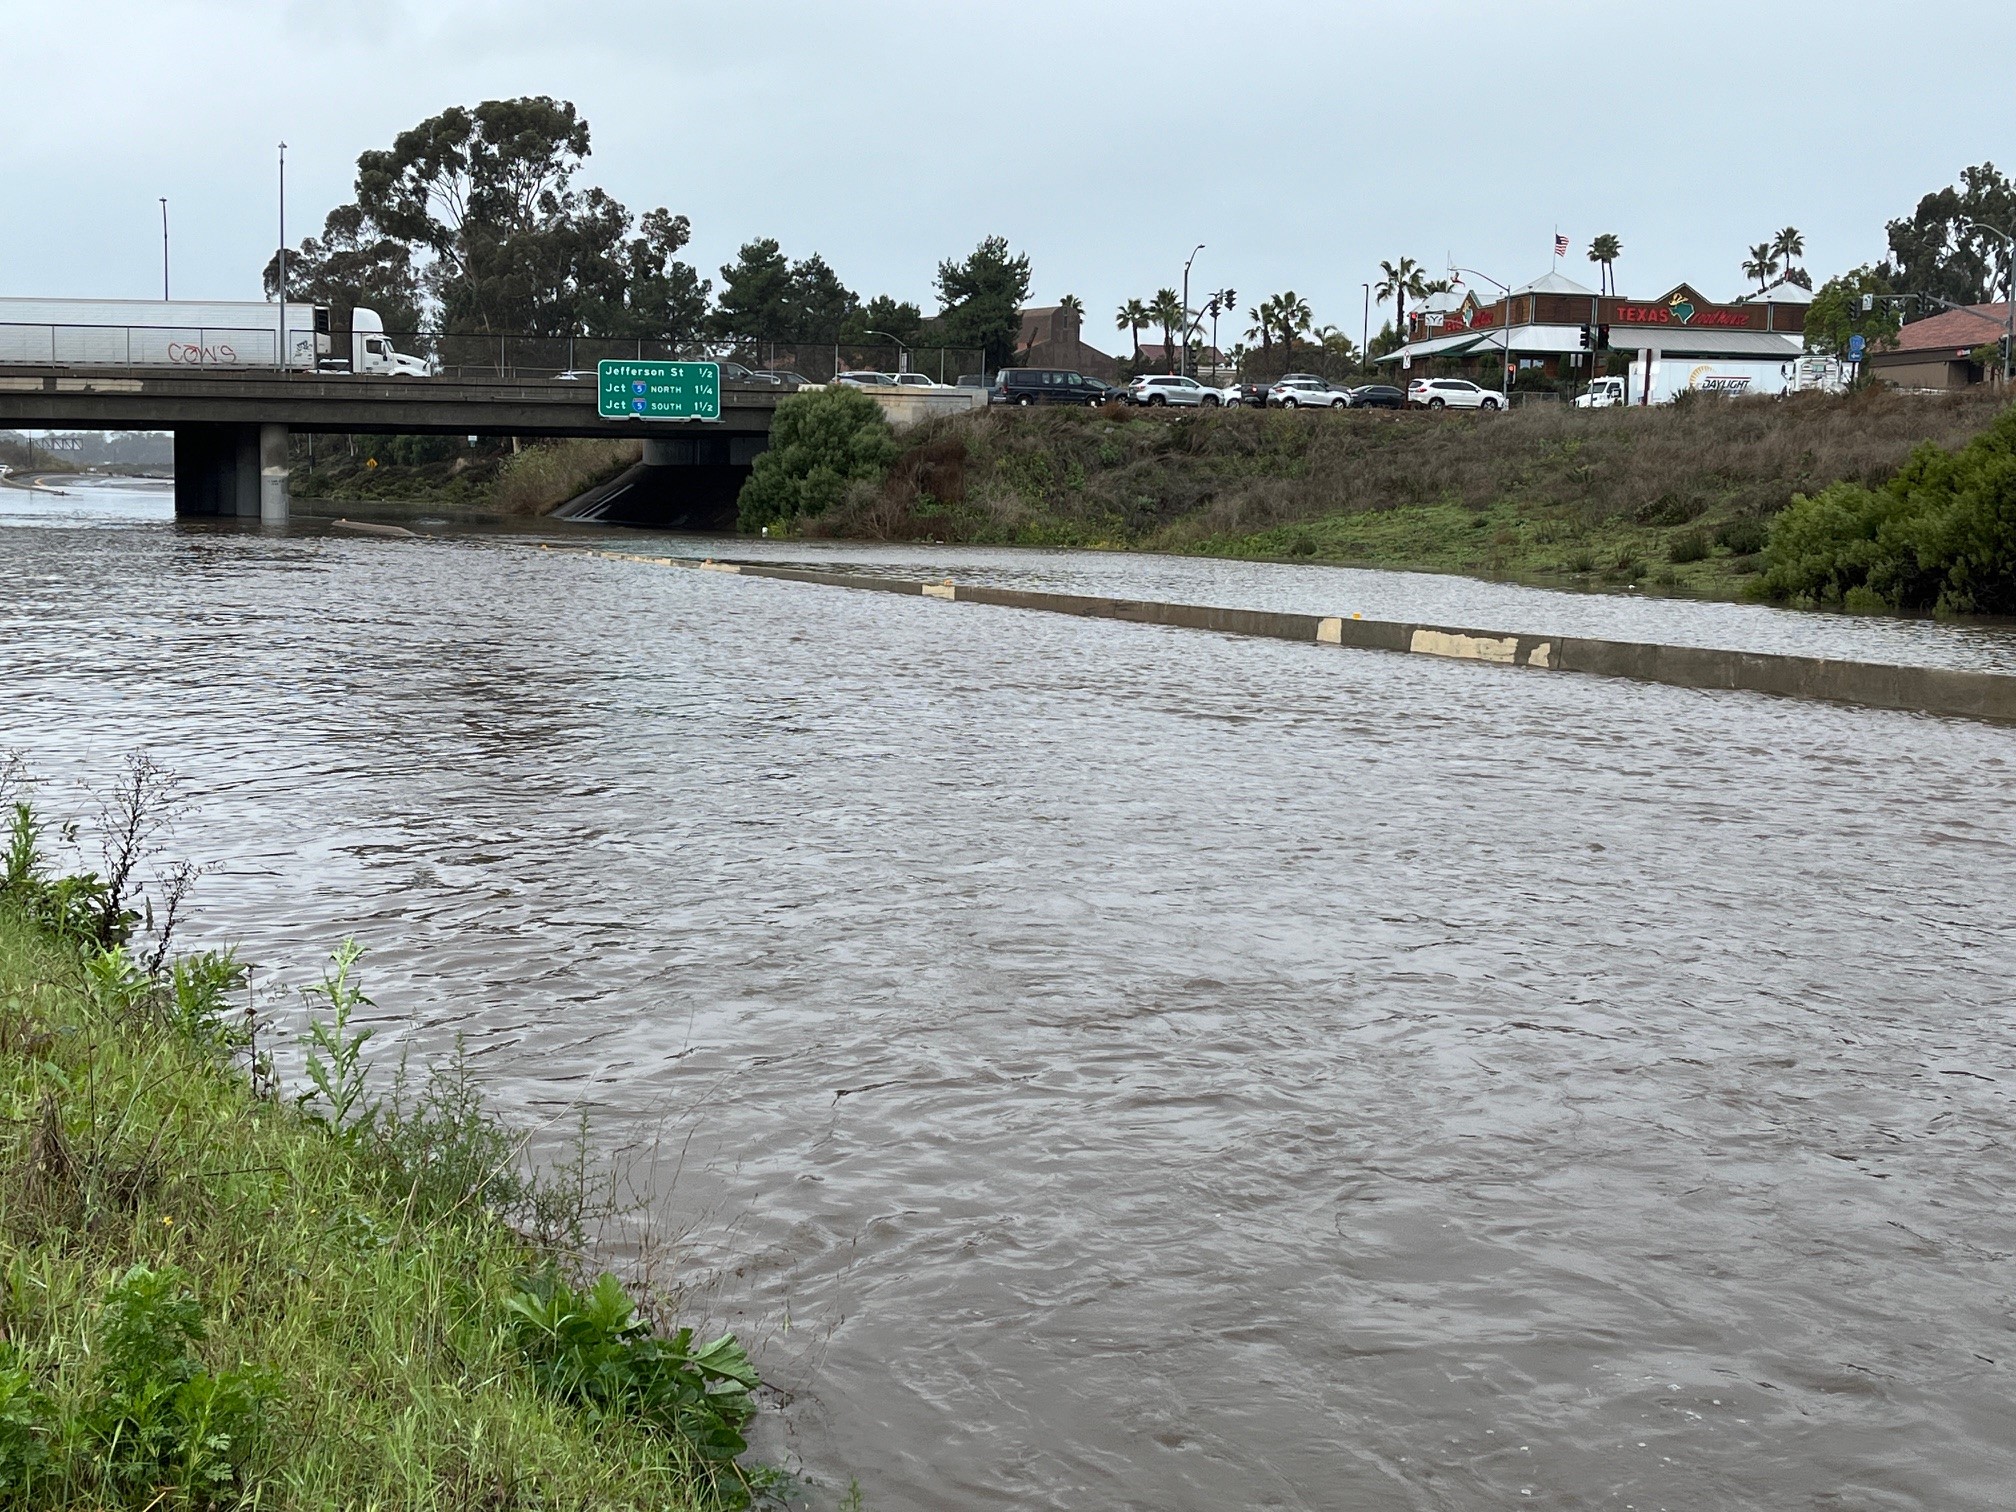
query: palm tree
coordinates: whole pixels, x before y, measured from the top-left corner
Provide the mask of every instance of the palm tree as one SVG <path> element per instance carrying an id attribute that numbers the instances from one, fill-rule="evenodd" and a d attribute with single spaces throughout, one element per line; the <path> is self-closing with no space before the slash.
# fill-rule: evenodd
<path id="1" fill-rule="evenodd" d="M 1138 367 L 1140 356 L 1139 333 L 1152 324 L 1152 318 L 1148 309 L 1139 298 L 1126 300 L 1116 312 L 1116 328 L 1129 332 L 1132 339 L 1134 364 Z"/>
<path id="2" fill-rule="evenodd" d="M 1620 239 L 1614 233 L 1601 233 L 1593 239 L 1588 250 L 1589 260 L 1600 265 L 1599 281 L 1602 293 L 1615 295 L 1614 263 L 1621 255 L 1622 248 Z"/>
<path id="3" fill-rule="evenodd" d="M 1384 278 L 1374 288 L 1375 297 L 1381 301 L 1392 297 L 1396 303 L 1395 329 L 1405 339 L 1405 304 L 1408 297 L 1426 298 L 1426 286 L 1421 268 L 1409 257 L 1403 257 L 1397 263 L 1382 261 L 1380 265 Z"/>
<path id="4" fill-rule="evenodd" d="M 1761 293 L 1768 287 L 1769 279 L 1778 271 L 1779 263 L 1770 242 L 1754 245 L 1750 250 L 1750 258 L 1741 265 L 1744 276 L 1757 279 Z"/>
<path id="5" fill-rule="evenodd" d="M 1276 295 L 1270 302 L 1276 327 L 1281 333 L 1289 364 L 1293 362 L 1294 340 L 1296 333 L 1310 331 L 1313 317 L 1309 305 L 1291 290 Z"/>
<path id="6" fill-rule="evenodd" d="M 1804 256 L 1804 237 L 1796 227 L 1786 227 L 1777 233 L 1770 246 L 1771 256 L 1777 260 L 1782 260 L 1787 277 L 1798 271 L 1796 260 Z"/>
<path id="7" fill-rule="evenodd" d="M 1260 341 L 1263 358 L 1271 354 L 1271 349 L 1274 313 L 1274 306 L 1272 300 L 1263 300 L 1258 306 L 1248 309 L 1247 318 L 1255 323 L 1246 332 L 1248 338 L 1257 336 Z"/>
<path id="8" fill-rule="evenodd" d="M 1059 311 L 1067 311 L 1076 315 L 1082 319 L 1084 308 L 1082 301 L 1074 294 L 1066 294 L 1060 298 L 1058 306 Z"/>
<path id="9" fill-rule="evenodd" d="M 1186 314 L 1180 297 L 1173 288 L 1165 288 L 1158 291 L 1148 306 L 1148 314 L 1163 333 L 1164 358 L 1170 372 L 1175 372 L 1175 335 L 1185 324 Z"/>

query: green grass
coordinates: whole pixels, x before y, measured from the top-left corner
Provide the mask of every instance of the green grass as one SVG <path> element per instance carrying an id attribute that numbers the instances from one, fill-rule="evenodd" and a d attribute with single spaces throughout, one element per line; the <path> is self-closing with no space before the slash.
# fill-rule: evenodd
<path id="1" fill-rule="evenodd" d="M 359 1004 L 353 955 L 342 952 L 324 990 L 319 1086 L 306 1103 L 280 1098 L 242 1016 L 237 966 L 227 957 L 186 958 L 149 977 L 120 946 L 105 947 L 102 908 L 64 904 L 17 844 L 0 896 L 0 1326 L 0 1505 L 34 1508 L 694 1508 L 747 1503 L 752 1477 L 735 1463 L 752 1382 L 736 1348 L 643 1329 L 619 1288 L 569 1291 L 573 1208 L 515 1175 L 516 1143 L 452 1067 L 374 1102 L 348 1012 Z"/>
<path id="2" fill-rule="evenodd" d="M 1405 506 L 1378 512 L 1335 515 L 1249 534 L 1210 537 L 1184 546 L 1187 552 L 1240 558 L 1306 560 L 1365 567 L 1430 571 L 1609 588 L 1630 586 L 1709 597 L 1744 597 L 1757 570 L 1755 553 L 1718 544 L 1698 525 L 1657 526 L 1616 519 L 1594 521 L 1535 512 L 1530 506 L 1503 502 L 1481 510 L 1455 504 Z"/>

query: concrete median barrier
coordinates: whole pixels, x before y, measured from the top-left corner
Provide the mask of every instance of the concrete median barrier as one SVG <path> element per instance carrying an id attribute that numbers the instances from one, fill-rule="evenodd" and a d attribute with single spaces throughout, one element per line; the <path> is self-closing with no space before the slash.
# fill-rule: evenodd
<path id="1" fill-rule="evenodd" d="M 594 554 L 615 559 L 733 572 L 742 576 L 1140 623 L 1456 660 L 1521 671 L 1568 672 L 1695 689 L 1742 691 L 1960 718 L 2016 723 L 2016 676 L 1990 672 L 1883 664 L 1732 650 L 1405 623 L 1021 590 L 974 584 L 879 577 L 764 564 L 657 557 L 601 551 Z"/>

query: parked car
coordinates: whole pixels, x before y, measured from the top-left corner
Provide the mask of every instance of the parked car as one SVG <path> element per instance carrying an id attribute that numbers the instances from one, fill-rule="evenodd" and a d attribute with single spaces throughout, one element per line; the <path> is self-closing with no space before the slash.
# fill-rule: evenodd
<path id="1" fill-rule="evenodd" d="M 911 372 L 900 372 L 893 375 L 896 385 L 906 387 L 930 388 L 940 386 L 936 381 L 924 374 Z"/>
<path id="2" fill-rule="evenodd" d="M 1406 402 L 1411 406 L 1433 409 L 1466 408 L 1497 410 L 1504 404 L 1499 392 L 1484 389 L 1471 381 L 1459 379 L 1414 379 L 1409 386 Z"/>
<path id="3" fill-rule="evenodd" d="M 1039 368 L 1004 368 L 997 373 L 994 387 L 990 392 L 990 402 L 1023 406 L 1042 404 L 1098 405 L 1114 396 L 1115 391 L 1102 381 L 1071 370 Z"/>
<path id="4" fill-rule="evenodd" d="M 1128 401 L 1136 405 L 1173 405 L 1213 408 L 1221 406 L 1221 398 L 1217 390 L 1207 388 L 1194 379 L 1179 375 L 1143 375 L 1132 380 L 1126 392 Z"/>
<path id="5" fill-rule="evenodd" d="M 1285 377 L 1270 388 L 1267 402 L 1278 407 L 1294 409 L 1304 407 L 1343 408 L 1349 405 L 1348 391 L 1340 388 L 1334 388 L 1321 378 Z"/>
<path id="6" fill-rule="evenodd" d="M 1358 386 L 1350 390 L 1350 404 L 1356 408 L 1382 408 L 1401 409 L 1406 406 L 1407 396 L 1401 389 L 1390 385 L 1368 384 Z"/>
<path id="7" fill-rule="evenodd" d="M 1272 382 L 1258 380 L 1238 383 L 1223 391 L 1223 401 L 1228 405 L 1264 407 Z"/>
<path id="8" fill-rule="evenodd" d="M 892 386 L 895 380 L 892 375 L 873 371 L 857 370 L 838 373 L 833 381 L 835 384 L 865 388 L 885 386 Z"/>

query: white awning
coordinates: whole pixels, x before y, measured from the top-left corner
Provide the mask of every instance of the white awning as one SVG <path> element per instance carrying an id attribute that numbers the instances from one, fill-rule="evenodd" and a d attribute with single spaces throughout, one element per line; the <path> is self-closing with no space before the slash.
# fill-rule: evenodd
<path id="1" fill-rule="evenodd" d="M 1637 327 L 1612 324 L 1608 341 L 1613 350 L 1656 350 L 1669 355 L 1726 358 L 1747 357 L 1782 361 L 1804 355 L 1804 337 L 1780 332 L 1696 329 L 1674 325 Z"/>
<path id="2" fill-rule="evenodd" d="M 1382 363 L 1399 361 L 1403 358 L 1420 358 L 1428 356 L 1457 356 L 1487 338 L 1488 332 L 1467 331 L 1460 334 L 1416 342 L 1397 349 L 1375 360 Z"/>

